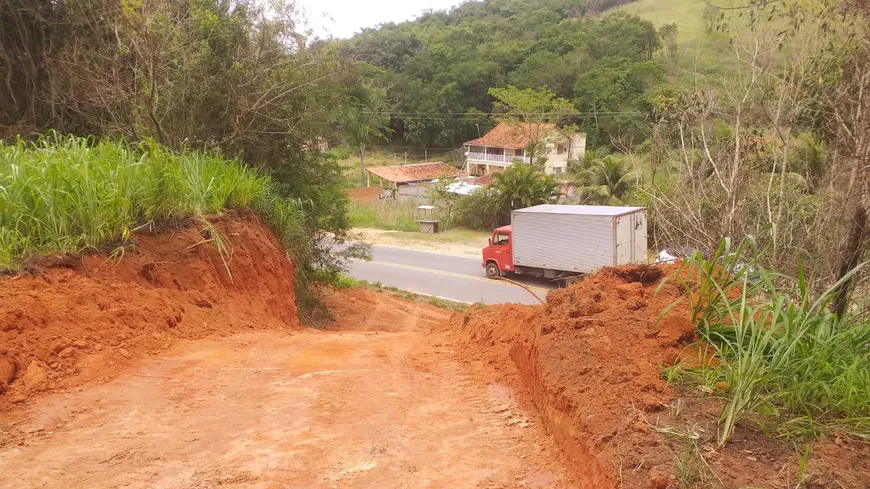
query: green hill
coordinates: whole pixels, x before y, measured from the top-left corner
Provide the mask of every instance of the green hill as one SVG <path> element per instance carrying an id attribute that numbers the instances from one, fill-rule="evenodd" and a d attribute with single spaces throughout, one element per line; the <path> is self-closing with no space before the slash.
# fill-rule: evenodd
<path id="1" fill-rule="evenodd" d="M 702 17 L 707 4 L 702 0 L 683 0 L 673 1 L 651 0 L 640 0 L 623 6 L 618 9 L 650 21 L 657 26 L 672 23 L 678 24 L 679 30 L 679 42 L 691 41 L 706 38 L 706 34 Z"/>

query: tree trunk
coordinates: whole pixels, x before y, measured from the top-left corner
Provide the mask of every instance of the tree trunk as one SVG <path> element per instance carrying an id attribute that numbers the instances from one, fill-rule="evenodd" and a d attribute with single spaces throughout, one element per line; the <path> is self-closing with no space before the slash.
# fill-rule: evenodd
<path id="1" fill-rule="evenodd" d="M 365 169 L 364 161 L 365 149 L 365 145 L 361 143 L 359 147 L 360 165 L 360 170 L 361 186 L 366 186 Z"/>
<path id="2" fill-rule="evenodd" d="M 858 265 L 864 250 L 864 241 L 867 229 L 867 210 L 861 202 L 855 210 L 852 219 L 849 234 L 841 258 L 841 263 L 838 276 L 838 281 L 845 276 Z M 854 275 L 844 282 L 835 293 L 835 298 L 831 308 L 841 318 L 847 308 L 852 285 L 854 280 Z"/>

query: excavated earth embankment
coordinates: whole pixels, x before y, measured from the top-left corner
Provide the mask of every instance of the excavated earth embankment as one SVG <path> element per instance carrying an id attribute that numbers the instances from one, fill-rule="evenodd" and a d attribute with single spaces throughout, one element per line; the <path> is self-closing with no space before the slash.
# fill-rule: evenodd
<path id="1" fill-rule="evenodd" d="M 676 306 L 660 320 L 661 311 L 681 297 L 681 292 L 675 285 L 667 285 L 655 294 L 659 281 L 668 270 L 664 267 L 621 267 L 602 271 L 569 288 L 550 292 L 545 306 L 500 305 L 454 317 L 452 327 L 484 361 L 496 366 L 512 363 L 550 431 L 570 460 L 583 488 L 667 486 L 672 462 L 660 448 L 660 436 L 652 432 L 644 421 L 645 416 L 667 409 L 673 393 L 660 376 L 660 365 L 673 362 L 683 347 L 693 340 L 694 331 L 684 307 Z M 496 367 L 497 371 L 509 376 L 513 368 Z"/>
<path id="2" fill-rule="evenodd" d="M 194 220 L 136 236 L 136 246 L 126 250 L 121 260 L 110 260 L 108 252 L 72 257 L 51 257 L 30 264 L 18 275 L 0 278 L 0 486 L 37 487 L 350 487 L 380 489 L 387 487 L 689 488 L 796 487 L 799 467 L 795 447 L 766 436 L 752 423 L 742 423 L 725 449 L 715 447 L 716 421 L 722 405 L 708 394 L 672 388 L 661 378 L 661 367 L 698 356 L 693 327 L 683 304 L 684 289 L 675 282 L 661 285 L 674 266 L 634 266 L 605 269 L 566 289 L 552 291 L 542 306 L 498 305 L 452 315 L 434 307 L 360 289 L 325 292 L 337 321 L 323 332 L 299 328 L 294 293 L 294 266 L 264 222 L 252 212 L 208 217 L 232 244 L 232 256 L 221 255 L 205 226 Z M 813 441 L 802 487 L 820 489 L 867 489 L 870 478 L 870 448 L 846 437 Z"/>
<path id="3" fill-rule="evenodd" d="M 199 338 L 212 333 L 225 334 L 257 329 L 282 329 L 298 327 L 294 290 L 294 266 L 264 222 L 256 214 L 244 212 L 208 218 L 232 243 L 232 257 L 222 256 L 206 229 L 193 219 L 161 230 L 159 234 L 138 233 L 135 247 L 126 250 L 120 261 L 107 260 L 105 252 L 75 257 L 58 256 L 37 261 L 15 276 L 0 278 L 0 392 L 7 391 L 0 403 L 21 402 L 36 392 L 75 385 L 91 379 L 106 379 L 134 358 L 166 349 L 178 339 Z M 230 263 L 231 276 L 224 263 Z"/>
<path id="4" fill-rule="evenodd" d="M 751 422 L 741 423 L 726 448 L 716 447 L 716 421 L 723 403 L 691 387 L 674 390 L 662 377 L 662 368 L 683 361 L 696 364 L 705 348 L 698 345 L 686 306 L 684 287 L 676 279 L 662 284 L 662 280 L 679 269 L 672 265 L 609 267 L 566 289 L 551 292 L 542 306 L 499 305 L 454 315 L 448 328 L 467 361 L 488 366 L 493 379 L 526 390 L 546 427 L 565 454 L 581 488 L 596 489 L 639 488 L 665 489 L 686 488 L 800 487 L 870 489 L 870 445 L 845 437 L 811 442 L 808 463 L 801 474 L 794 445 L 769 437 Z"/>

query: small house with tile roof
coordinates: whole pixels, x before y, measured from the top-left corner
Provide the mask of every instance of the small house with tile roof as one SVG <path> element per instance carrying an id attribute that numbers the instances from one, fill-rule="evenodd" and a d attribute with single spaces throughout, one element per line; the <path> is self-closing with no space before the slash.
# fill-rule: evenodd
<path id="1" fill-rule="evenodd" d="M 541 123 L 523 123 L 501 122 L 484 136 L 464 143 L 467 170 L 470 175 L 479 176 L 502 170 L 517 161 L 527 164 L 532 163 L 528 151 L 531 144 L 537 142 L 544 142 L 544 155 L 534 155 L 546 158 L 544 169 L 547 174 L 555 174 L 566 173 L 569 159 L 582 159 L 585 155 L 586 138 L 584 133 L 567 134 L 553 124 Z"/>

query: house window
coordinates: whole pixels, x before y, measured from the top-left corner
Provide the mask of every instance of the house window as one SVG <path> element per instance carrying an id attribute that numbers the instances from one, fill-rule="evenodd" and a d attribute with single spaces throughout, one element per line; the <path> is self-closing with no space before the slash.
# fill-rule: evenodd
<path id="1" fill-rule="evenodd" d="M 559 154 L 560 155 L 565 153 L 565 146 L 561 144 L 558 144 L 556 150 L 557 148 L 557 154 Z"/>
<path id="2" fill-rule="evenodd" d="M 554 173 L 559 174 L 563 173 L 563 168 L 561 167 L 553 167 Z"/>

